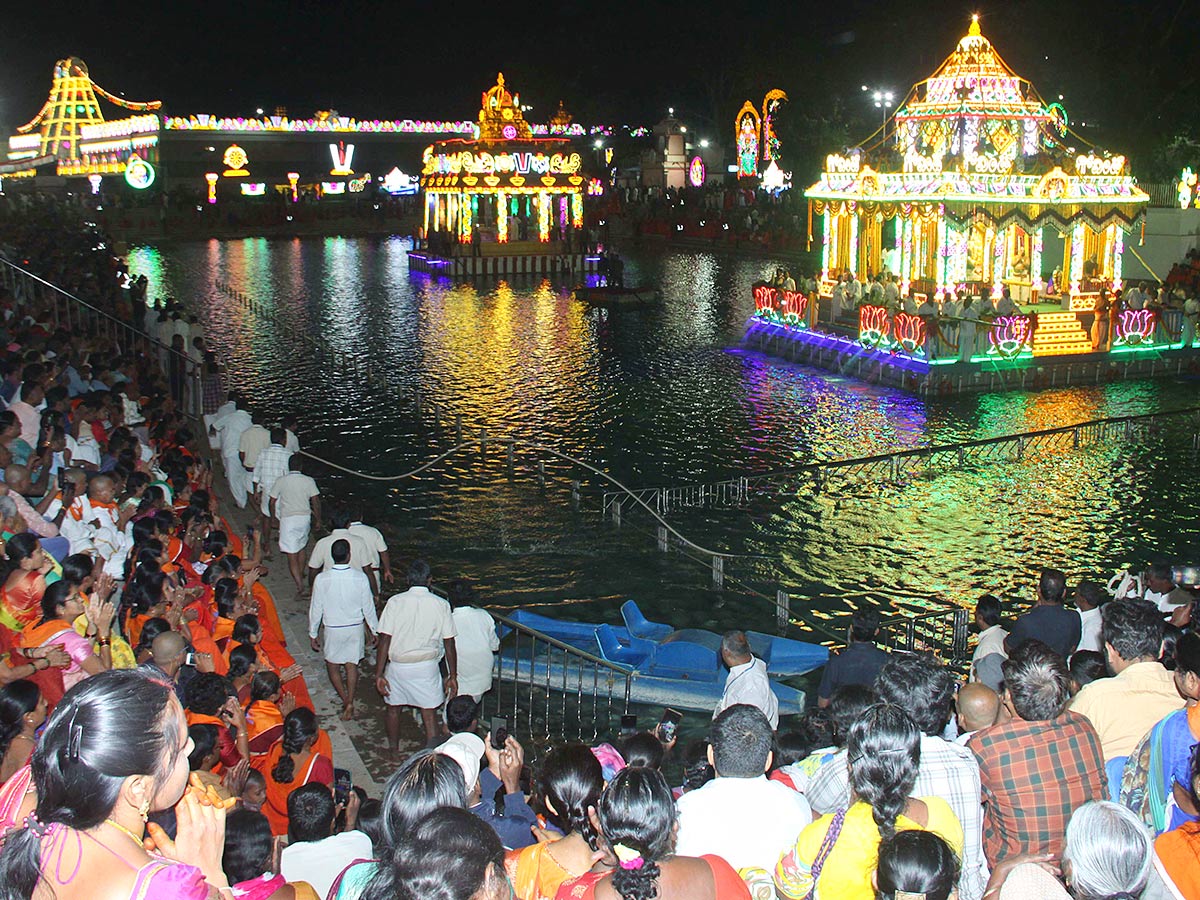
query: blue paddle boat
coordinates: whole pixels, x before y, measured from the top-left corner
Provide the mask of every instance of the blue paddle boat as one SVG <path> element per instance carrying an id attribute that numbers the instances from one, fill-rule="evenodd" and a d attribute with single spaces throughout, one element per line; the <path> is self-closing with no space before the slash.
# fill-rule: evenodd
<path id="1" fill-rule="evenodd" d="M 630 676 L 630 698 L 631 702 L 711 712 L 722 695 L 727 671 L 720 660 L 720 635 L 700 629 L 678 629 L 646 619 L 634 601 L 627 601 L 621 609 L 625 627 L 555 619 L 525 610 L 516 610 L 510 617 L 525 627 L 604 660 Z M 564 692 L 601 693 L 613 690 L 612 680 L 619 680 L 618 692 L 624 691 L 624 678 L 606 667 L 588 664 L 584 658 L 563 652 L 538 652 L 516 640 L 501 647 L 498 675 L 504 680 L 539 683 Z M 823 646 L 747 631 L 754 654 L 766 662 L 771 676 L 784 677 L 803 674 L 820 667 L 828 660 L 828 650 Z M 774 680 L 771 685 L 780 703 L 780 714 L 799 714 L 804 709 L 804 692 Z M 501 637 L 509 630 L 500 627 Z"/>

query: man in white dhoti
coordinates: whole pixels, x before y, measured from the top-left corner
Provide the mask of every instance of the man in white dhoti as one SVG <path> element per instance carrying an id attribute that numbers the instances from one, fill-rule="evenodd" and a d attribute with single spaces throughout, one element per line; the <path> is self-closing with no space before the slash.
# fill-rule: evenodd
<path id="1" fill-rule="evenodd" d="M 393 760 L 399 760 L 399 707 L 411 706 L 420 709 L 427 743 L 438 734 L 437 712 L 447 696 L 457 695 L 457 670 L 456 631 L 450 603 L 429 591 L 430 567 L 424 560 L 414 560 L 408 571 L 409 590 L 389 598 L 379 622 L 376 673 L 376 686 L 387 704 L 386 729 Z M 447 674 L 444 682 L 438 666 L 444 654 Z"/>
<path id="2" fill-rule="evenodd" d="M 242 434 L 254 424 L 249 412 L 235 406 L 233 410 L 210 425 L 210 431 L 219 439 L 223 463 L 231 492 L 238 508 L 245 508 L 251 484 L 250 475 L 243 463 L 239 447 Z M 236 395 L 231 394 L 229 399 L 236 404 Z"/>
<path id="3" fill-rule="evenodd" d="M 343 703 L 342 720 L 354 719 L 354 706 L 358 677 L 358 665 L 365 654 L 367 630 L 373 637 L 379 626 L 374 604 L 374 597 L 369 580 L 363 572 L 350 566 L 350 546 L 347 540 L 334 541 L 331 551 L 334 565 L 330 569 L 318 574 L 314 582 L 309 614 L 310 642 L 313 650 L 322 650 L 330 680 Z M 324 629 L 323 649 L 317 639 L 322 625 Z"/>

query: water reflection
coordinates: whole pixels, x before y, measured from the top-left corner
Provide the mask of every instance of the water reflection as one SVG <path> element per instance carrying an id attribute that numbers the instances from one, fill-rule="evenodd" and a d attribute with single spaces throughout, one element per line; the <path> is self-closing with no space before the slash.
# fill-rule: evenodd
<path id="1" fill-rule="evenodd" d="M 571 299 L 568 287 L 529 276 L 473 285 L 408 273 L 405 239 L 222 240 L 133 250 L 130 267 L 152 278 L 152 294 L 175 295 L 199 306 L 212 341 L 231 363 L 231 378 L 269 417 L 295 411 L 302 419 L 306 449 L 376 474 L 402 471 L 433 455 L 427 426 L 419 425 L 409 398 L 416 391 L 440 407 L 445 427 L 460 415 L 468 435 L 510 435 L 580 457 L 637 486 L 774 470 L 802 463 L 1041 428 L 1103 416 L 1173 408 L 1194 403 L 1194 386 L 1167 381 L 982 396 L 935 403 L 741 350 L 736 345 L 753 306 L 749 286 L 776 262 L 735 260 L 706 253 L 636 252 L 628 254 L 628 281 L 662 287 L 663 306 L 640 312 L 595 311 Z M 864 482 L 817 494 L 805 483 L 757 500 L 747 511 L 679 510 L 671 518 L 700 543 L 768 557 L 772 563 L 738 564 L 766 584 L 776 579 L 794 588 L 816 616 L 874 598 L 899 598 L 918 605 L 933 597 L 969 604 L 984 590 L 1026 596 L 1035 566 L 1055 563 L 1077 578 L 1193 538 L 1200 502 L 1188 443 L 1167 443 L 1146 449 L 1110 447 L 959 472 L 931 473 L 899 488 Z M 658 554 L 635 518 L 621 533 L 565 504 L 561 489 L 544 495 L 527 481 L 508 484 L 503 466 L 471 454 L 411 482 L 387 488 L 317 472 L 327 491 L 364 501 L 401 552 L 429 554 L 444 577 L 464 572 L 480 580 L 490 600 L 501 603 L 589 603 L 595 612 L 612 612 L 623 598 L 636 597 L 650 610 L 695 625 L 769 624 L 770 610 L 732 600 L 720 607 L 703 591 L 706 576 L 687 560 Z M 289 328 L 323 336 L 336 348 L 386 372 L 397 391 L 371 390 L 341 369 L 318 364 L 291 338 Z M 218 279 L 258 299 L 258 308 L 236 305 L 212 287 Z M 1177 484 L 1184 466 L 1194 475 Z"/>

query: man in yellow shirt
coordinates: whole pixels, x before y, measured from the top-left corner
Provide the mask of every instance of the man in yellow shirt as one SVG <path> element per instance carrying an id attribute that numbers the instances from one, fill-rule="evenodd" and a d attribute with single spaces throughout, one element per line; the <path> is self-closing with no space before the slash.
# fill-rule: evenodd
<path id="1" fill-rule="evenodd" d="M 1114 600 L 1102 608 L 1102 637 L 1107 664 L 1114 677 L 1099 679 L 1083 687 L 1068 706 L 1071 710 L 1089 718 L 1100 738 L 1111 789 L 1119 784 L 1125 759 L 1154 725 L 1171 712 L 1182 708 L 1184 701 L 1176 689 L 1173 676 L 1159 661 L 1163 634 L 1163 616 L 1154 604 L 1141 599 Z"/>

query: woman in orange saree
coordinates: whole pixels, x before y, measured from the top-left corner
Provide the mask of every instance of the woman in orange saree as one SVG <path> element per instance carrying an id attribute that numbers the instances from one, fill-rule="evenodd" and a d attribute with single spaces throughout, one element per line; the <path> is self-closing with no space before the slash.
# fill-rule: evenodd
<path id="1" fill-rule="evenodd" d="M 17 634 L 27 626 L 35 623 L 42 618 L 41 598 L 46 588 L 45 574 L 51 569 L 52 563 L 46 556 L 36 535 L 27 532 L 14 535 L 5 545 L 5 554 L 12 568 L 0 590 L 0 624 Z"/>
<path id="2" fill-rule="evenodd" d="M 273 835 L 286 835 L 288 826 L 287 797 L 295 789 L 309 783 L 333 784 L 332 748 L 328 735 L 318 727 L 316 716 L 310 709 L 298 708 L 285 717 L 282 736 L 265 755 L 252 759 L 252 766 L 263 774 L 266 784 L 266 801 L 261 809 L 271 823 Z"/>

